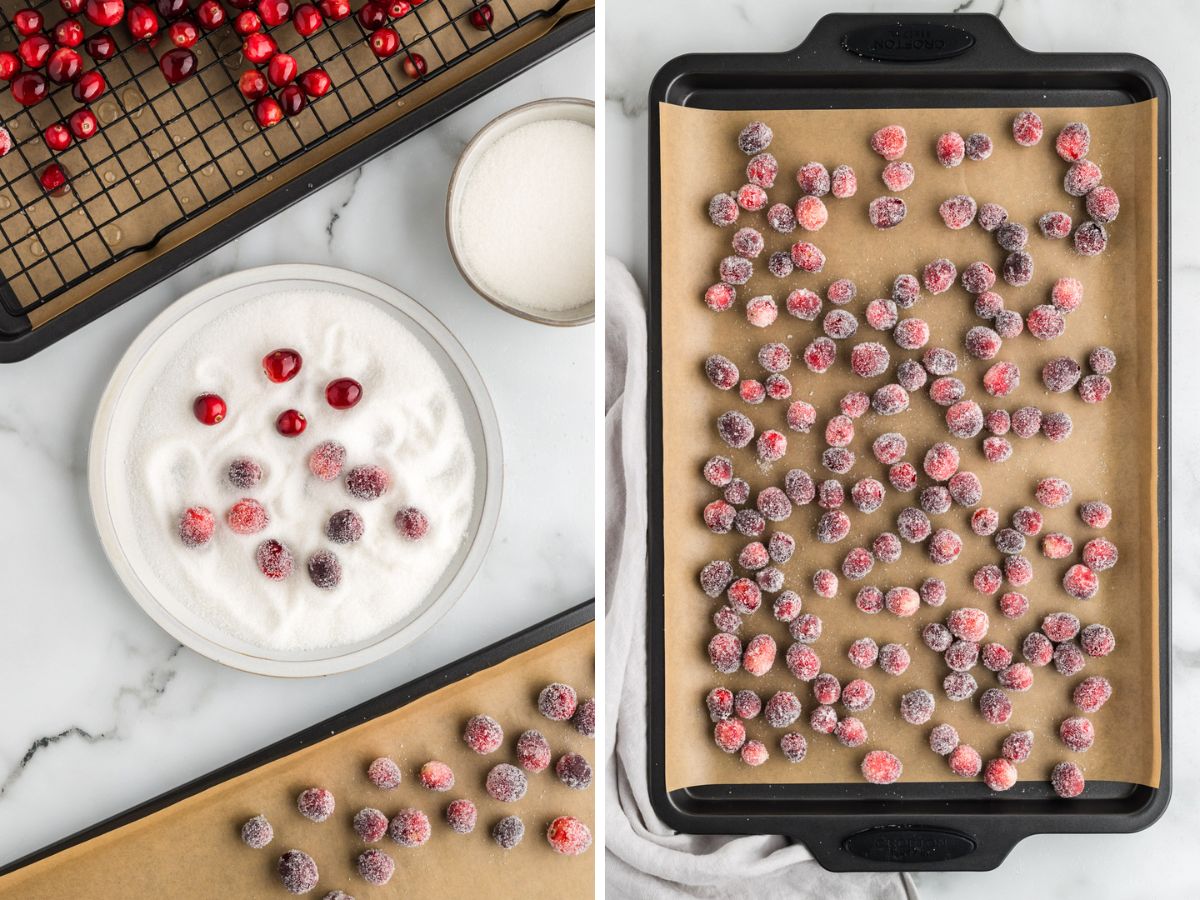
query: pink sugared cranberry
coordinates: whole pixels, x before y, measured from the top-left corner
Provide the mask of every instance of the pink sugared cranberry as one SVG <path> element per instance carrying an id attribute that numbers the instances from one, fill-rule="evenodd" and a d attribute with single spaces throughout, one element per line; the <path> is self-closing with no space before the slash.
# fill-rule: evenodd
<path id="1" fill-rule="evenodd" d="M 394 520 L 396 528 L 405 539 L 415 542 L 422 540 L 428 532 L 430 524 L 427 515 L 418 508 L 409 506 L 402 508 L 397 512 Z"/>
<path id="2" fill-rule="evenodd" d="M 211 540 L 215 527 L 215 518 L 211 511 L 204 507 L 190 507 L 182 514 L 179 525 L 179 533 L 181 541 L 186 547 L 196 547 L 205 545 Z"/>
<path id="3" fill-rule="evenodd" d="M 903 769 L 901 761 L 895 756 L 889 752 L 881 750 L 874 750 L 867 753 L 861 765 L 861 771 L 866 781 L 872 784 L 883 785 L 891 784 L 897 781 L 901 776 Z"/>
<path id="4" fill-rule="evenodd" d="M 290 551 L 277 540 L 271 539 L 261 543 L 256 550 L 256 562 L 261 572 L 269 579 L 275 581 L 284 580 L 292 573 L 294 566 L 294 559 Z"/>
<path id="5" fill-rule="evenodd" d="M 302 791 L 297 798 L 297 809 L 303 816 L 311 821 L 318 823 L 324 822 L 333 814 L 335 807 L 335 798 L 331 791 L 323 788 L 315 787 Z"/>

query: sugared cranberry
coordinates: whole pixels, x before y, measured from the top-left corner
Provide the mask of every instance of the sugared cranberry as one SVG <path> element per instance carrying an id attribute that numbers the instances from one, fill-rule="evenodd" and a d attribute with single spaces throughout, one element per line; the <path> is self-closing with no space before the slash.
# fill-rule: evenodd
<path id="1" fill-rule="evenodd" d="M 234 31 L 240 36 L 245 37 L 262 31 L 262 22 L 258 14 L 250 10 L 246 10 L 237 15 L 234 20 L 233 25 Z"/>
<path id="2" fill-rule="evenodd" d="M 391 477 L 382 467 L 374 465 L 364 465 L 353 468 L 347 475 L 345 481 L 348 492 L 352 495 L 363 500 L 373 500 L 379 498 L 389 489 L 391 482 Z"/>
<path id="3" fill-rule="evenodd" d="M 278 53 L 271 57 L 267 70 L 268 79 L 275 87 L 282 87 L 294 81 L 298 73 L 298 64 L 293 56 L 283 53 Z"/>
<path id="4" fill-rule="evenodd" d="M 261 128 L 269 128 L 279 123 L 282 119 L 284 114 L 281 106 L 273 97 L 263 97 L 257 101 L 254 107 L 254 118 Z"/>
<path id="5" fill-rule="evenodd" d="M 1074 762 L 1061 762 L 1056 764 L 1051 774 L 1051 784 L 1055 792 L 1060 798 L 1069 799 L 1079 796 L 1084 790 L 1086 784 L 1082 769 Z"/>
<path id="6" fill-rule="evenodd" d="M 331 88 L 331 79 L 323 69 L 314 68 L 304 72 L 299 77 L 299 84 L 310 98 L 318 98 L 328 93 Z"/>
<path id="7" fill-rule="evenodd" d="M 90 22 L 103 28 L 111 27 L 117 24 L 124 18 L 125 12 L 124 0 L 86 0 L 84 8 L 85 14 Z"/>
<path id="8" fill-rule="evenodd" d="M 265 76 L 258 69 L 248 69 L 241 74 L 238 82 L 239 90 L 247 100 L 256 100 L 266 96 L 270 89 Z"/>
<path id="9" fill-rule="evenodd" d="M 228 479 L 233 486 L 244 489 L 248 489 L 256 485 L 261 481 L 263 474 L 262 466 L 254 460 L 247 457 L 238 457 L 231 462 L 227 472 Z"/>
<path id="10" fill-rule="evenodd" d="M 226 517 L 230 529 L 238 534 L 245 535 L 254 534 L 261 531 L 269 524 L 270 518 L 268 512 L 259 501 L 251 498 L 244 498 L 233 505 L 229 510 Z"/>
<path id="11" fill-rule="evenodd" d="M 297 810 L 306 818 L 313 822 L 318 823 L 326 821 L 333 813 L 335 809 L 335 797 L 328 789 L 314 787 L 302 791 L 297 798 Z"/>
<path id="12" fill-rule="evenodd" d="M 1012 131 L 1014 139 L 1019 145 L 1026 147 L 1034 146 L 1041 140 L 1043 132 L 1043 124 L 1041 118 L 1034 112 L 1027 110 L 1018 114 L 1014 119 L 1012 125 Z"/>
<path id="13" fill-rule="evenodd" d="M 289 84 L 280 92 L 279 99 L 280 104 L 286 116 L 291 117 L 299 114 L 307 105 L 307 99 L 303 90 L 299 85 Z"/>
<path id="14" fill-rule="evenodd" d="M 396 527 L 400 534 L 408 540 L 414 542 L 419 541 L 425 537 L 429 529 L 429 520 L 425 513 L 414 507 L 405 507 L 397 512 L 394 521 Z"/>
<path id="15" fill-rule="evenodd" d="M 334 588 L 340 583 L 342 575 L 342 568 L 339 560 L 332 552 L 325 550 L 319 550 L 309 557 L 306 566 L 310 579 L 316 587 L 327 590 Z"/>
<path id="16" fill-rule="evenodd" d="M 179 533 L 181 541 L 186 547 L 197 547 L 206 544 L 211 540 L 215 527 L 215 518 L 212 512 L 204 507 L 191 507 L 182 514 L 179 525 Z"/>
<path id="17" fill-rule="evenodd" d="M 256 550 L 256 561 L 260 570 L 268 579 L 276 581 L 286 579 L 292 572 L 294 565 L 294 560 L 290 551 L 277 540 L 270 539 L 261 543 Z"/>
<path id="18" fill-rule="evenodd" d="M 99 123 L 94 113 L 89 109 L 84 108 L 73 112 L 68 120 L 68 125 L 75 138 L 80 141 L 84 141 L 96 134 L 99 128 Z"/>
<path id="19" fill-rule="evenodd" d="M 197 9 L 196 14 L 200 27 L 207 31 L 215 30 L 226 22 L 227 16 L 224 8 L 218 0 L 204 0 Z"/>
<path id="20" fill-rule="evenodd" d="M 93 69 L 83 73 L 73 86 L 72 95 L 79 102 L 85 104 L 92 104 L 103 95 L 107 88 L 107 83 L 99 71 Z"/>
<path id="21" fill-rule="evenodd" d="M 459 834 L 470 834 L 476 826 L 478 814 L 477 807 L 468 799 L 457 799 L 449 804 L 446 810 L 446 821 L 451 830 Z"/>
<path id="22" fill-rule="evenodd" d="M 907 147 L 907 137 L 904 127 L 897 125 L 890 125 L 877 130 L 870 139 L 870 146 L 874 151 L 886 160 L 891 161 L 900 158 L 904 153 Z"/>
<path id="23" fill-rule="evenodd" d="M 403 70 L 408 77 L 413 79 L 417 79 L 425 75 L 427 71 L 427 64 L 425 59 L 421 54 L 415 53 L 408 53 L 403 62 Z"/>
<path id="24" fill-rule="evenodd" d="M 390 820 L 388 833 L 392 840 L 404 847 L 420 847 L 428 841 L 431 834 L 431 825 L 425 813 L 416 809 L 408 808 L 400 811 Z"/>
<path id="25" fill-rule="evenodd" d="M 117 44 L 108 32 L 101 32 L 88 38 L 84 45 L 86 52 L 97 62 L 105 61 L 112 58 L 117 53 Z"/>
<path id="26" fill-rule="evenodd" d="M 316 33 L 324 23 L 323 17 L 318 9 L 310 3 L 304 3 L 296 8 L 293 14 L 292 23 L 298 34 L 303 37 L 309 37 Z"/>
<path id="27" fill-rule="evenodd" d="M 168 30 L 168 40 L 177 48 L 189 48 L 196 44 L 199 38 L 199 31 L 196 25 L 189 21 L 184 20 L 172 23 Z"/>
<path id="28" fill-rule="evenodd" d="M 261 33 L 251 33 L 244 39 L 242 52 L 244 57 L 253 64 L 260 65 L 271 59 L 279 51 L 275 40 L 268 35 Z"/>
<path id="29" fill-rule="evenodd" d="M 325 531 L 327 536 L 336 543 L 345 544 L 357 542 L 364 534 L 364 523 L 362 517 L 352 510 L 344 509 L 333 514 L 328 521 Z"/>
<path id="30" fill-rule="evenodd" d="M 56 152 L 60 152 L 66 149 L 70 144 L 73 138 L 71 132 L 65 124 L 61 122 L 57 122 L 50 125 L 44 130 L 43 135 L 44 140 L 48 148 Z"/>
<path id="31" fill-rule="evenodd" d="M 198 395 L 193 404 L 193 412 L 198 421 L 206 425 L 215 425 L 224 420 L 227 412 L 226 402 L 218 395 L 210 393 Z"/>
<path id="32" fill-rule="evenodd" d="M 242 842 L 252 849 L 263 849 L 273 840 L 274 832 L 268 820 L 263 815 L 257 815 L 246 821 L 240 831 Z"/>
<path id="33" fill-rule="evenodd" d="M 290 894 L 303 894 L 315 889 L 319 881 L 319 872 L 315 860 L 308 854 L 302 851 L 294 849 L 286 852 L 279 859 L 277 865 L 277 872 L 284 887 Z"/>
<path id="34" fill-rule="evenodd" d="M 131 36 L 134 41 L 146 40 L 154 36 L 160 28 L 160 21 L 154 10 L 145 3 L 137 3 L 130 9 L 126 18 L 126 25 Z"/>
<path id="35" fill-rule="evenodd" d="M 493 11 L 489 3 L 483 3 L 472 10 L 469 16 L 469 20 L 473 27 L 480 31 L 487 31 L 492 24 L 494 17 Z"/>
<path id="36" fill-rule="evenodd" d="M 525 795 L 528 785 L 528 779 L 524 772 L 517 767 L 507 763 L 500 763 L 491 769 L 488 773 L 485 780 L 485 788 L 487 792 L 493 799 L 503 802 L 517 802 Z"/>
<path id="37" fill-rule="evenodd" d="M 285 437 L 295 437 L 303 433 L 307 425 L 306 417 L 296 409 L 290 409 L 281 413 L 276 420 L 276 430 Z"/>
<path id="38" fill-rule="evenodd" d="M 364 808 L 354 815 L 352 826 L 357 836 L 365 843 L 375 843 L 382 839 L 386 833 L 389 820 L 380 810 L 372 808 Z"/>

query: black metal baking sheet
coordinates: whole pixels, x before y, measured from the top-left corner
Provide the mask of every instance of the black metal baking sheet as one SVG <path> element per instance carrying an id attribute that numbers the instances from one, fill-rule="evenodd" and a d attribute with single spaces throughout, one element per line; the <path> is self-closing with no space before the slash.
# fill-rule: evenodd
<path id="1" fill-rule="evenodd" d="M 1163 74 L 1150 60 L 1129 53 L 1034 53 L 1018 44 L 997 17 L 985 14 L 905 15 L 832 14 L 819 20 L 800 47 L 780 54 L 701 54 L 678 57 L 659 71 L 650 88 L 649 167 L 650 274 L 649 327 L 648 495 L 651 523 L 662 521 L 661 273 L 659 103 L 710 109 L 762 109 L 1104 106 L 1158 99 L 1158 357 L 1158 449 L 1161 781 L 1158 788 L 1113 782 L 1090 782 L 1084 798 L 1063 802 L 1045 785 L 1022 782 L 1011 795 L 996 796 L 981 783 L 898 784 L 883 792 L 868 785 L 711 785 L 667 792 L 665 768 L 663 539 L 661 528 L 650 527 L 648 584 L 649 774 L 653 806 L 665 822 L 683 833 L 782 834 L 806 844 L 821 865 L 833 871 L 986 870 L 999 866 L 1018 841 L 1039 833 L 1121 833 L 1145 829 L 1163 814 L 1170 797 L 1169 430 L 1169 90 Z"/>
<path id="2" fill-rule="evenodd" d="M 405 706 L 409 703 L 585 625 L 594 619 L 594 601 L 589 600 L 462 658 L 430 673 L 344 711 L 222 767 L 1 867 L 1 877 L 159 811 L 189 797 Z"/>
<path id="3" fill-rule="evenodd" d="M 34 329 L 26 316 L 7 311 L 20 308 L 10 286 L 0 279 L 0 363 L 15 362 L 28 357 L 81 328 L 302 199 L 306 196 L 413 136 L 594 31 L 595 9 L 588 9 L 565 17 L 543 36 L 518 49 L 492 65 L 315 166 L 300 177 L 294 178 L 172 249 L 155 255 L 149 262 Z"/>

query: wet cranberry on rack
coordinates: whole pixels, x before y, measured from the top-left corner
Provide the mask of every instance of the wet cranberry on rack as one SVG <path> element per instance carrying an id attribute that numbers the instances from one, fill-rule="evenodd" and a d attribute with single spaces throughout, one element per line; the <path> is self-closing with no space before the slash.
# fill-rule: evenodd
<path id="1" fill-rule="evenodd" d="M 95 114 L 89 109 L 85 108 L 74 111 L 67 121 L 71 132 L 77 140 L 84 141 L 96 134 L 99 129 L 99 124 Z"/>
<path id="2" fill-rule="evenodd" d="M 180 20 L 172 23 L 168 29 L 168 39 L 170 43 L 179 48 L 189 48 L 196 44 L 199 38 L 199 30 L 193 22 L 185 20 Z"/>
<path id="3" fill-rule="evenodd" d="M 256 33 L 261 32 L 263 28 L 262 22 L 258 14 L 247 9 L 236 16 L 233 23 L 233 27 L 236 33 L 243 37 Z"/>
<path id="4" fill-rule="evenodd" d="M 472 26 L 481 31 L 488 31 L 493 22 L 494 16 L 491 6 L 487 3 L 483 3 L 472 10 L 469 16 L 469 20 Z"/>
<path id="5" fill-rule="evenodd" d="M 269 27 L 277 27 L 290 19 L 292 15 L 291 3 L 287 0 L 259 0 L 257 7 L 259 14 L 264 22 Z"/>
<path id="6" fill-rule="evenodd" d="M 223 421 L 227 413 L 227 407 L 225 402 L 219 395 L 211 393 L 204 393 L 195 398 L 193 405 L 193 412 L 198 421 L 206 425 L 215 425 Z"/>
<path id="7" fill-rule="evenodd" d="M 351 7 L 350 0 L 320 0 L 320 9 L 325 16 L 334 21 L 340 21 L 350 16 L 351 12 Z"/>
<path id="8" fill-rule="evenodd" d="M 371 0 L 360 8 L 356 16 L 359 23 L 365 30 L 372 31 L 382 27 L 388 19 L 387 13 L 382 5 Z"/>
<path id="9" fill-rule="evenodd" d="M 144 3 L 138 3 L 130 9 L 126 18 L 126 25 L 131 37 L 135 41 L 149 40 L 159 31 L 161 24 L 157 15 L 151 7 Z"/>
<path id="10" fill-rule="evenodd" d="M 21 69 L 22 63 L 19 56 L 9 51 L 0 51 L 0 80 L 11 81 Z"/>
<path id="11" fill-rule="evenodd" d="M 124 0 L 86 0 L 84 11 L 88 20 L 98 26 L 106 28 L 116 25 L 124 18 L 125 12 Z"/>
<path id="12" fill-rule="evenodd" d="M 165 80 L 172 85 L 180 83 L 195 74 L 197 67 L 197 58 L 191 50 L 181 47 L 176 47 L 163 54 L 159 61 L 159 66 Z"/>
<path id="13" fill-rule="evenodd" d="M 86 72 L 75 83 L 72 90 L 72 96 L 80 103 L 89 104 L 94 102 L 104 94 L 107 88 L 107 83 L 99 71 L 94 69 Z"/>
<path id="14" fill-rule="evenodd" d="M 270 60 L 267 71 L 268 80 L 276 87 L 282 87 L 294 81 L 298 73 L 298 64 L 293 56 L 283 53 L 277 53 Z"/>
<path id="15" fill-rule="evenodd" d="M 84 42 L 84 30 L 82 25 L 78 20 L 69 18 L 61 21 L 54 27 L 54 41 L 58 46 L 72 48 L 77 47 Z"/>
<path id="16" fill-rule="evenodd" d="M 246 36 L 243 46 L 242 52 L 247 61 L 257 65 L 267 62 L 278 52 L 278 47 L 274 39 L 264 33 L 253 33 Z"/>
<path id="17" fill-rule="evenodd" d="M 295 84 L 289 84 L 280 92 L 279 101 L 285 115 L 291 117 L 299 114 L 307 105 L 307 99 L 302 88 Z"/>
<path id="18" fill-rule="evenodd" d="M 53 44 L 48 38 L 40 34 L 36 34 L 22 40 L 18 46 L 18 53 L 25 66 L 34 69 L 41 68 L 46 65 L 53 49 Z"/>
<path id="19" fill-rule="evenodd" d="M 85 41 L 85 50 L 92 59 L 98 62 L 105 61 L 114 57 L 118 49 L 114 40 L 108 32 L 102 32 L 92 36 Z"/>
<path id="20" fill-rule="evenodd" d="M 72 140 L 72 136 L 71 132 L 65 124 L 61 122 L 51 124 L 43 131 L 43 137 L 46 144 L 49 149 L 56 152 L 60 152 L 66 149 L 70 144 Z"/>
<path id="21" fill-rule="evenodd" d="M 270 97 L 263 97 L 255 103 L 254 114 L 256 122 L 263 128 L 269 128 L 279 123 L 283 117 L 283 109 L 277 101 Z"/>
<path id="22" fill-rule="evenodd" d="M 34 9 L 24 9 L 17 12 L 13 18 L 13 24 L 18 33 L 25 37 L 42 31 L 45 23 L 42 13 Z"/>
<path id="23" fill-rule="evenodd" d="M 66 47 L 60 47 L 50 54 L 47 64 L 47 76 L 53 81 L 60 84 L 75 82 L 82 75 L 83 61 L 81 56 L 76 50 Z"/>
<path id="24" fill-rule="evenodd" d="M 336 409 L 342 410 L 354 407 L 362 398 L 362 385 L 350 378 L 339 378 L 329 383 L 326 388 L 326 399 L 330 406 Z"/>
<path id="25" fill-rule="evenodd" d="M 389 16 L 394 19 L 402 18 L 412 11 L 414 4 L 408 0 L 387 0 L 385 7 Z"/>
<path id="26" fill-rule="evenodd" d="M 189 10 L 189 0 L 156 0 L 156 5 L 159 15 L 166 19 L 171 20 L 177 19 L 186 14 Z"/>
<path id="27" fill-rule="evenodd" d="M 227 15 L 225 9 L 218 0 L 204 0 L 196 10 L 196 16 L 200 27 L 207 31 L 211 31 L 217 29 L 227 21 Z"/>
<path id="28" fill-rule="evenodd" d="M 377 58 L 383 59 L 390 57 L 396 53 L 400 45 L 399 34 L 392 27 L 381 27 L 373 32 L 369 37 L 368 42 L 371 50 Z"/>
<path id="29" fill-rule="evenodd" d="M 423 76 L 427 71 L 427 64 L 425 59 L 422 55 L 415 53 L 408 53 L 403 63 L 403 69 L 406 75 L 413 79 L 417 79 Z"/>
<path id="30" fill-rule="evenodd" d="M 266 96 L 269 92 L 269 85 L 264 75 L 258 69 L 248 69 L 241 74 L 238 83 L 239 91 L 248 100 L 256 100 Z"/>
<path id="31" fill-rule="evenodd" d="M 313 68 L 299 75 L 299 84 L 310 98 L 318 98 L 328 93 L 331 88 L 331 79 L 323 69 Z"/>
<path id="32" fill-rule="evenodd" d="M 294 28 L 301 37 L 310 37 L 318 31 L 324 23 L 323 17 L 318 9 L 311 4 L 305 3 L 296 8 L 293 14 L 292 23 Z"/>

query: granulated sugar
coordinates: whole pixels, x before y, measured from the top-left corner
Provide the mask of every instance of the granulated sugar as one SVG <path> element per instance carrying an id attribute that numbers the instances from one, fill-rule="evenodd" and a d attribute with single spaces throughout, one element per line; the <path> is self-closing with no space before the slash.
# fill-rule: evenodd
<path id="1" fill-rule="evenodd" d="M 457 240 L 468 268 L 486 290 L 512 305 L 546 311 L 564 311 L 587 305 L 594 300 L 594 128 L 584 123 L 562 119 L 527 123 L 486 147 L 470 170 L 459 209 Z"/>
<path id="2" fill-rule="evenodd" d="M 180 602 L 221 631 L 264 649 L 295 651 L 346 645 L 376 636 L 418 609 L 438 583 L 464 541 L 473 512 L 475 460 L 463 417 L 445 373 L 417 338 L 389 313 L 360 298 L 321 291 L 270 294 L 239 305 L 199 328 L 155 378 L 130 446 L 127 475 L 137 534 L 132 536 L 155 573 Z M 376 501 L 359 501 L 346 491 L 344 473 L 357 465 L 380 465 L 392 475 L 391 489 Z M 206 546 L 188 549 L 178 538 L 181 511 L 195 504 L 210 508 L 218 520 L 214 536 Z M 281 541 L 295 556 L 295 570 L 284 581 L 269 581 L 255 565 L 255 548 L 266 538 Z M 243 496 L 262 502 L 271 520 L 258 534 L 236 535 L 224 521 L 228 508 Z M 310 473 L 307 461 L 312 449 L 327 439 L 341 443 L 348 450 L 342 477 L 325 483 Z M 278 348 L 294 348 L 304 357 L 300 374 L 285 384 L 272 384 L 262 372 L 261 357 Z M 304 563 L 317 550 L 333 551 L 341 562 L 343 578 L 336 588 L 324 590 L 312 584 Z M 366 522 L 361 541 L 336 545 L 324 533 L 330 515 L 349 507 Z M 419 543 L 402 539 L 392 521 L 398 509 L 408 504 L 421 508 L 432 524 Z M 333 410 L 324 399 L 325 385 L 343 376 L 362 383 L 363 399 L 349 410 Z M 229 404 L 226 420 L 210 428 L 195 421 L 191 401 L 202 392 L 217 392 Z M 263 478 L 251 488 L 235 488 L 226 477 L 231 460 L 247 456 L 262 465 Z M 274 429 L 275 416 L 290 407 L 302 411 L 309 425 L 301 436 L 287 439 Z"/>

